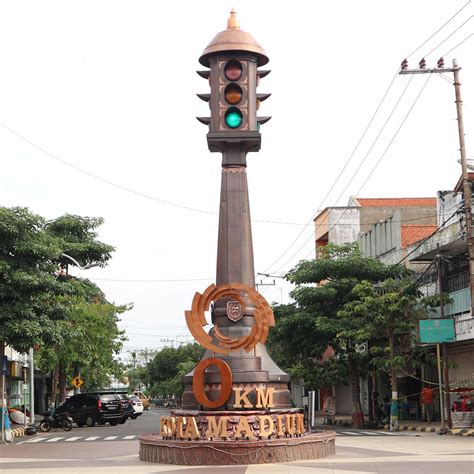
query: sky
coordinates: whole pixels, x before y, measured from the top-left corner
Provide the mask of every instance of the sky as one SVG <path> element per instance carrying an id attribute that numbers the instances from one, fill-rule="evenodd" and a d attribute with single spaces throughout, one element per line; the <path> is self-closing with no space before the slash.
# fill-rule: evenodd
<path id="1" fill-rule="evenodd" d="M 267 1 L 233 0 L 171 1 L 144 0 L 0 1 L 0 206 L 24 206 L 50 220 L 66 213 L 105 218 L 98 238 L 116 248 L 109 266 L 77 272 L 99 284 L 109 300 L 118 304 L 133 303 L 133 309 L 122 316 L 120 324 L 128 336 L 123 352 L 144 349 L 150 350 L 191 340 L 183 318 L 196 291 L 203 292 L 215 277 L 221 156 L 207 151 L 206 128 L 194 118 L 208 115 L 207 104 L 199 100 L 195 93 L 209 93 L 209 83 L 196 74 L 199 56 L 217 32 L 225 29 L 231 7 L 236 8 L 242 29 L 251 33 L 268 54 L 271 73 L 260 82 L 259 91 L 273 94 L 262 104 L 259 114 L 273 116 L 262 128 L 262 151 L 248 155 L 247 164 L 256 272 L 277 276 L 268 278 L 257 274 L 260 290 L 269 302 L 289 303 L 291 286 L 280 276 L 301 260 L 314 257 L 314 216 L 327 206 L 346 205 L 350 197 L 426 197 L 453 188 L 461 173 L 459 146 L 452 74 L 399 76 L 399 65 L 405 57 L 414 69 L 423 56 L 431 68 L 442 55 L 448 68 L 456 57 L 460 70 L 467 155 L 474 160 L 474 50 L 472 4 L 466 0 L 411 0 Z"/>

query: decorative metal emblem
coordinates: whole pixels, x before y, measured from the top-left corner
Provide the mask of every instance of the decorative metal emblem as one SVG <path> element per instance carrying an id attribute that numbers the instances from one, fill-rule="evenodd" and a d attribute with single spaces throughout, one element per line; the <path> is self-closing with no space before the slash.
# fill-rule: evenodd
<path id="1" fill-rule="evenodd" d="M 225 354 L 242 349 L 249 353 L 258 343 L 264 344 L 267 338 L 269 328 L 275 325 L 274 315 L 270 306 L 263 296 L 258 293 L 255 289 L 240 283 L 230 283 L 216 287 L 213 283 L 202 294 L 196 292 L 193 299 L 191 310 L 185 311 L 187 325 L 191 333 L 200 345 L 216 353 Z M 218 326 L 214 323 L 212 335 L 204 327 L 208 325 L 204 314 L 209 308 L 212 301 L 216 301 L 221 298 L 229 298 L 231 303 L 239 302 L 240 308 L 245 308 L 245 302 L 242 297 L 242 293 L 246 295 L 248 302 L 254 306 L 254 313 L 255 323 L 252 327 L 250 333 L 237 339 L 222 334 Z M 227 306 L 227 315 L 232 319 L 231 315 Z"/>
<path id="2" fill-rule="evenodd" d="M 238 321 L 242 318 L 243 314 L 243 309 L 239 301 L 232 300 L 227 302 L 226 313 L 228 318 L 234 322 Z"/>

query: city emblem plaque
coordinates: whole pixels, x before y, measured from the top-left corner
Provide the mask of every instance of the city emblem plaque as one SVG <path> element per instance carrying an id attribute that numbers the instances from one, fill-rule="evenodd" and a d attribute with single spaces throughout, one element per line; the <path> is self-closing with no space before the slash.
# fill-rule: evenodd
<path id="1" fill-rule="evenodd" d="M 232 300 L 227 302 L 227 316 L 231 321 L 236 322 L 240 320 L 242 318 L 243 314 L 243 310 L 241 305 L 238 301 Z"/>

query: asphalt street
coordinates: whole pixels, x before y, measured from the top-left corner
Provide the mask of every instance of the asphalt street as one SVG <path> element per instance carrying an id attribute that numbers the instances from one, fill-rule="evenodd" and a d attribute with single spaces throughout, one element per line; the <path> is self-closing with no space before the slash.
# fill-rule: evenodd
<path id="1" fill-rule="evenodd" d="M 129 420 L 126 424 L 113 427 L 109 425 L 79 428 L 75 427 L 69 432 L 60 430 L 31 437 L 17 438 L 14 443 L 0 447 L 0 473 L 94 473 L 98 472 L 119 473 L 141 473 L 164 472 L 207 474 L 224 472 L 228 474 L 259 473 L 346 473 L 470 473 L 474 473 L 474 438 L 443 436 L 430 433 L 403 432 L 397 433 L 363 430 L 337 429 L 336 455 L 319 460 L 267 465 L 218 467 L 160 465 L 141 462 L 138 458 L 138 435 L 142 432 L 156 432 L 159 426 L 159 416 L 168 412 L 152 408 L 136 420 Z"/>

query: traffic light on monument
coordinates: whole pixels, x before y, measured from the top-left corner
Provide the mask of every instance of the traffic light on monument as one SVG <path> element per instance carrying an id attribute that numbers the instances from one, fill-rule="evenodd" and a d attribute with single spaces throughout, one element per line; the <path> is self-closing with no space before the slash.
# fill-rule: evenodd
<path id="1" fill-rule="evenodd" d="M 210 61 L 210 71 L 196 71 L 200 76 L 209 80 L 212 93 L 196 94 L 204 101 L 209 102 L 211 117 L 196 117 L 200 122 L 209 125 L 209 132 L 214 133 L 231 134 L 235 132 L 255 132 L 259 130 L 259 125 L 265 123 L 272 117 L 256 117 L 261 102 L 268 98 L 272 94 L 266 93 L 256 93 L 260 78 L 264 77 L 271 71 L 267 70 L 258 71 L 255 59 L 239 55 L 233 55 Z"/>
<path id="2" fill-rule="evenodd" d="M 249 121 L 248 114 L 248 69 L 238 59 L 229 59 L 231 60 L 221 62 L 219 82 L 220 99 L 219 102 L 219 120 L 224 129 L 235 130 L 243 129 L 248 130 Z"/>

